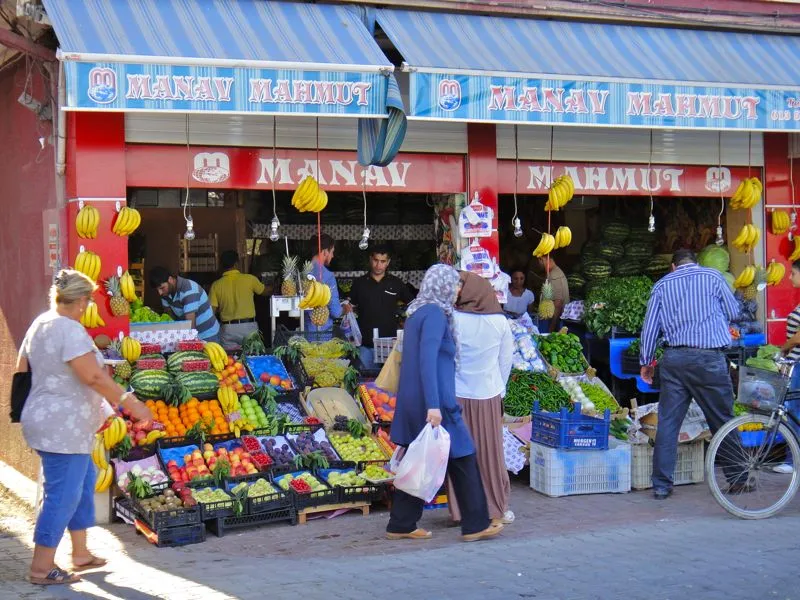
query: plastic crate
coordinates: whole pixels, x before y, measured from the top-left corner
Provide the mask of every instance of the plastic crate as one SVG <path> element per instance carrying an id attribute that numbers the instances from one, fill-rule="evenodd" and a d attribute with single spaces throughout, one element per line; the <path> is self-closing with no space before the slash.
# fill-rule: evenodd
<path id="1" fill-rule="evenodd" d="M 736 401 L 741 404 L 752 408 L 770 411 L 774 407 L 783 402 L 787 387 L 787 380 L 782 374 L 746 366 L 739 368 L 738 392 Z"/>
<path id="2" fill-rule="evenodd" d="M 336 472 L 359 471 L 356 469 L 320 469 L 317 474 L 323 481 L 338 492 L 338 502 L 342 503 L 357 502 L 370 502 L 380 499 L 383 495 L 383 486 L 369 482 L 361 486 L 332 486 L 328 479 L 331 472 Z"/>
<path id="3" fill-rule="evenodd" d="M 678 444 L 676 467 L 673 476 L 673 485 L 680 485 L 704 482 L 704 456 L 705 444 L 704 439 L 691 442 Z M 631 452 L 631 487 L 638 490 L 652 488 L 653 453 L 654 449 L 650 444 L 633 444 Z"/>
<path id="4" fill-rule="evenodd" d="M 601 452 L 573 452 L 566 450 L 553 448 L 532 442 L 530 449 L 530 485 L 532 489 L 551 497 L 585 494 L 630 492 L 631 486 L 631 445 L 611 438 L 609 449 Z"/>
<path id="5" fill-rule="evenodd" d="M 131 499 L 124 496 L 115 498 L 113 501 L 114 511 L 113 517 L 115 521 L 123 521 L 132 524 L 139 517 L 132 505 Z"/>
<path id="6" fill-rule="evenodd" d="M 602 418 L 581 415 L 581 406 L 578 402 L 573 405 L 573 413 L 564 408 L 558 413 L 540 412 L 538 400 L 534 405 L 534 410 L 532 414 L 532 424 L 531 441 L 549 447 L 567 450 L 607 450 L 609 441 L 610 417 L 610 412 L 607 408 Z"/>
<path id="7" fill-rule="evenodd" d="M 279 522 L 288 522 L 292 525 L 296 525 L 297 521 L 297 512 L 292 506 L 261 513 L 242 516 L 232 516 L 216 519 L 207 523 L 208 529 L 218 537 L 224 536 L 227 531 L 236 529 L 256 527 Z"/>
<path id="8" fill-rule="evenodd" d="M 297 509 L 320 506 L 338 503 L 339 494 L 337 489 L 328 487 L 326 482 L 322 481 L 321 475 L 313 474 L 316 478 L 321 480 L 326 487 L 325 489 L 304 494 L 297 493 L 294 489 L 290 487 L 289 492 L 293 498 L 293 506 Z M 285 475 L 284 475 L 275 478 L 276 486 Z M 296 471 L 291 474 L 296 476 L 305 471 Z"/>
<path id="9" fill-rule="evenodd" d="M 229 516 L 234 514 L 234 501 L 232 497 L 230 500 L 221 500 L 216 502 L 206 503 L 198 501 L 198 505 L 200 509 L 201 521 L 207 521 L 213 519 Z M 213 487 L 207 485 L 205 487 Z"/>
<path id="10" fill-rule="evenodd" d="M 285 325 L 279 325 L 276 330 L 273 340 L 273 349 L 277 347 L 288 345 L 289 341 L 292 337 L 301 337 L 311 342 L 324 342 L 336 338 L 346 341 L 346 336 L 340 327 L 334 326 L 331 330 L 323 331 L 309 331 L 289 330 Z"/>
<path id="11" fill-rule="evenodd" d="M 132 505 L 140 517 L 151 529 L 157 533 L 166 528 L 177 527 L 197 524 L 201 522 L 201 513 L 200 506 L 178 508 L 166 511 L 149 511 L 136 499 L 132 499 Z"/>
<path id="12" fill-rule="evenodd" d="M 204 524 L 200 523 L 199 524 L 168 528 L 159 531 L 155 533 L 157 537 L 155 544 L 158 547 L 177 547 L 204 542 L 206 538 L 206 530 Z"/>
<path id="13" fill-rule="evenodd" d="M 254 475 L 242 476 L 235 482 L 230 482 L 226 484 L 226 490 L 230 493 L 233 487 L 243 481 L 252 484 L 258 479 L 262 478 L 267 480 L 277 491 L 277 493 L 253 498 L 247 497 L 246 504 L 245 514 L 254 515 L 261 513 L 280 509 L 293 507 L 293 498 L 290 493 L 282 490 L 273 482 L 271 478 L 262 474 Z"/>

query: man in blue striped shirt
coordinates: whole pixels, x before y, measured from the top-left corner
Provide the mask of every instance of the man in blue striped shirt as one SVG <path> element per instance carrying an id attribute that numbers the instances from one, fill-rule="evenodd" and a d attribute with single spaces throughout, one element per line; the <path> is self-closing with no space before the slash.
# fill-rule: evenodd
<path id="1" fill-rule="evenodd" d="M 733 388 L 723 350 L 731 344 L 729 323 L 738 313 L 738 304 L 726 280 L 718 271 L 698 266 L 695 254 L 689 250 L 678 250 L 673 257 L 673 271 L 654 285 L 648 305 L 642 332 L 640 355 L 641 378 L 652 384 L 654 369 L 653 363 L 658 337 L 663 336 L 666 348 L 660 367 L 661 390 L 658 413 L 658 430 L 655 443 L 652 478 L 655 498 L 664 499 L 671 495 L 676 462 L 679 431 L 693 397 L 702 409 L 712 433 L 733 417 Z M 728 478 L 733 486 L 732 474 L 728 472 Z"/>
<path id="2" fill-rule="evenodd" d="M 162 306 L 170 311 L 177 319 L 188 320 L 192 322 L 192 327 L 198 331 L 198 338 L 208 342 L 219 342 L 220 327 L 212 309 L 208 296 L 198 283 L 182 277 L 172 275 L 165 267 L 157 266 L 151 270 L 149 276 L 151 287 L 157 290 L 162 300 Z"/>

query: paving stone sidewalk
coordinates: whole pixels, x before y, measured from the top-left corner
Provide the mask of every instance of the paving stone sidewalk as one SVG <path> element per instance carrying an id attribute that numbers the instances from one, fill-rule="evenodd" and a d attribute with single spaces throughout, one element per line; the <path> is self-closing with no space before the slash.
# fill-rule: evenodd
<path id="1" fill-rule="evenodd" d="M 252 598 L 355 599 L 414 599 L 531 598 L 553 600 L 629 599 L 668 600 L 723 600 L 800 599 L 800 586 L 796 581 L 796 561 L 800 544 L 800 512 L 797 502 L 772 520 L 753 522 L 731 518 L 715 505 L 704 485 L 681 486 L 667 502 L 654 501 L 649 492 L 550 499 L 533 492 L 521 481 L 514 481 L 512 499 L 518 520 L 498 539 L 472 544 L 461 543 L 458 530 L 447 527 L 447 510 L 427 511 L 423 524 L 434 530 L 434 539 L 424 542 L 386 542 L 382 537 L 388 514 L 378 510 L 366 518 L 356 514 L 313 521 L 304 526 L 274 525 L 215 538 L 212 534 L 204 544 L 174 549 L 156 549 L 123 523 L 91 531 L 91 541 L 96 552 L 111 559 L 107 569 L 85 575 L 85 581 L 72 587 L 37 588 L 24 582 L 30 551 L 32 521 L 25 507 L 0 494 L 0 599 L 122 598 L 127 600 Z M 68 565 L 68 541 L 58 553 L 61 564 Z"/>

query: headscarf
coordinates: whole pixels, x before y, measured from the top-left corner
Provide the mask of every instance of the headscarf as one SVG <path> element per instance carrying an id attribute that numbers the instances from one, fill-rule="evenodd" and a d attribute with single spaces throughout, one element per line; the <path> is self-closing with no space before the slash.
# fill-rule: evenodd
<path id="1" fill-rule="evenodd" d="M 449 327 L 456 346 L 456 366 L 458 366 L 459 358 L 459 350 L 457 334 L 453 318 L 454 305 L 457 298 L 460 279 L 458 271 L 451 266 L 443 264 L 436 264 L 428 269 L 422 281 L 418 295 L 408 306 L 406 313 L 409 318 L 418 310 L 424 306 L 432 304 L 443 310 L 447 318 Z"/>
<path id="2" fill-rule="evenodd" d="M 501 306 L 498 300 L 494 289 L 488 280 L 473 273 L 461 271 L 459 275 L 463 286 L 454 309 L 460 312 L 483 315 L 504 314 Z"/>

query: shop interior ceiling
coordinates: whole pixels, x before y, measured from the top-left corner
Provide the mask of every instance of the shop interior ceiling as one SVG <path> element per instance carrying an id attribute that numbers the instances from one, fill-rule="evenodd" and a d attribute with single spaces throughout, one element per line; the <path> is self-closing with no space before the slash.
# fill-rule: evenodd
<path id="1" fill-rule="evenodd" d="M 11 66 L 23 57 L 23 53 L 16 47 L 12 47 L 9 43 L 3 44 L 4 37 L 1 33 L 10 33 L 28 40 L 33 44 L 41 46 L 45 49 L 56 50 L 56 40 L 43 13 L 27 11 L 26 6 L 34 4 L 23 0 L 0 0 L 0 72 Z"/>

